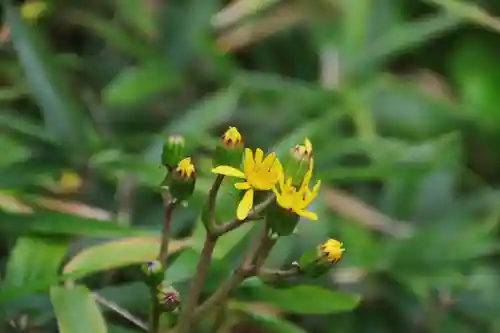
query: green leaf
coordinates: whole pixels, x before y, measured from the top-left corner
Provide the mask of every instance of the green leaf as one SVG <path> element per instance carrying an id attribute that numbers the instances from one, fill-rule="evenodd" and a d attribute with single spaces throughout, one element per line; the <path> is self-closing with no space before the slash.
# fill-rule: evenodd
<path id="1" fill-rule="evenodd" d="M 331 291 L 320 287 L 304 285 L 282 289 L 277 289 L 264 285 L 252 290 L 252 300 L 266 302 L 287 312 L 305 314 L 325 314 L 349 311 L 355 308 L 358 304 L 360 300 L 360 296 L 346 293 Z"/>
<path id="2" fill-rule="evenodd" d="M 42 110 L 45 123 L 50 133 L 59 139 L 60 143 L 68 146 L 75 151 L 85 151 L 88 144 L 85 130 L 89 124 L 84 107 L 76 99 L 64 78 L 62 73 L 54 61 L 56 57 L 49 49 L 46 42 L 39 31 L 21 18 L 18 8 L 6 4 L 6 22 L 11 28 L 12 41 L 17 52 L 20 62 L 33 93 Z"/>
<path id="3" fill-rule="evenodd" d="M 52 212 L 38 212 L 35 214 L 13 214 L 0 210 L 0 231 L 4 233 L 24 234 L 36 232 L 41 234 L 52 235 L 79 235 L 99 237 L 109 237 L 151 235 L 153 232 L 125 227 L 119 225 L 115 222 L 89 219 L 72 215 Z"/>
<path id="4" fill-rule="evenodd" d="M 63 270 L 64 274 L 70 274 L 74 277 L 82 277 L 99 271 L 113 269 L 143 263 L 155 259 L 158 255 L 160 245 L 160 241 L 159 237 L 134 237 L 111 241 L 90 247 L 76 254 L 65 266 Z M 170 253 L 176 252 L 186 247 L 187 243 L 184 241 L 179 241 L 171 240 L 169 246 Z"/>
<path id="5" fill-rule="evenodd" d="M 269 315 L 250 310 L 251 309 L 242 309 L 241 312 L 245 315 L 245 319 L 250 322 L 257 325 L 261 328 L 266 332 L 271 333 L 306 333 L 306 331 L 300 327 L 284 319 L 271 315 Z"/>
<path id="6" fill-rule="evenodd" d="M 4 281 L 4 286 L 11 287 L 23 286 L 30 283 L 42 280 L 56 280 L 60 264 L 67 250 L 68 240 L 63 238 L 35 237 L 22 237 L 17 239 L 16 243 L 10 254 L 7 266 L 6 277 Z"/>
<path id="7" fill-rule="evenodd" d="M 186 138 L 186 142 L 202 142 L 207 136 L 207 130 L 214 126 L 222 123 L 229 119 L 236 109 L 240 94 L 239 90 L 231 87 L 207 97 L 191 109 L 186 112 L 184 116 L 168 125 L 163 132 L 170 135 L 175 134 L 182 135 Z M 151 146 L 147 149 L 145 159 L 150 162 L 159 164 L 164 139 L 162 136 L 157 138 Z"/>
<path id="8" fill-rule="evenodd" d="M 164 91 L 170 88 L 178 82 L 177 78 L 170 73 L 167 66 L 163 60 L 155 60 L 139 65 L 123 69 L 108 85 L 103 92 L 104 100 L 105 104 L 110 107 L 120 107 L 132 105 L 143 101 L 148 98 Z"/>
<path id="9" fill-rule="evenodd" d="M 76 286 L 73 288 L 66 288 L 57 286 L 50 289 L 50 296 L 60 333 L 107 333 L 107 327 L 105 321 L 95 300 L 88 289 L 83 286 Z"/>

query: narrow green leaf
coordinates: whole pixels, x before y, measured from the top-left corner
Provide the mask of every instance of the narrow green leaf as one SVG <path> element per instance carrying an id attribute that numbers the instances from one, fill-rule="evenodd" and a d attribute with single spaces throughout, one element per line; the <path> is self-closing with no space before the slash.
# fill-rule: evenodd
<path id="1" fill-rule="evenodd" d="M 103 93 L 105 104 L 110 107 L 117 107 L 133 105 L 164 91 L 176 84 L 176 78 L 169 71 L 164 61 L 159 60 L 155 60 L 141 65 L 123 69 L 108 85 L 105 89 Z"/>
<path id="2" fill-rule="evenodd" d="M 438 13 L 413 21 L 397 26 L 380 37 L 367 46 L 367 51 L 361 54 L 357 53 L 351 57 L 346 58 L 343 64 L 343 70 L 346 75 L 352 75 L 356 73 L 361 73 L 370 67 L 377 65 L 391 56 L 394 56 L 401 52 L 407 52 L 410 48 L 418 46 L 422 43 L 427 42 L 432 38 L 436 38 L 445 33 L 460 25 L 460 20 L 456 17 L 448 14 Z"/>
<path id="3" fill-rule="evenodd" d="M 36 232 L 41 234 L 52 235 L 81 235 L 99 237 L 109 237 L 150 235 L 154 232 L 145 230 L 135 229 L 121 226 L 112 221 L 103 221 L 84 218 L 72 215 L 53 212 L 38 212 L 35 214 L 13 214 L 0 210 L 0 232 L 5 233 L 24 234 Z"/>
<path id="4" fill-rule="evenodd" d="M 140 264 L 154 259 L 157 257 L 160 246 L 160 241 L 159 237 L 134 237 L 111 241 L 90 247 L 76 254 L 65 266 L 63 270 L 64 274 L 73 274 L 73 276 L 82 277 L 100 271 L 123 267 L 135 264 Z M 176 252 L 187 246 L 186 241 L 172 240 L 169 247 L 170 253 Z"/>
<path id="5" fill-rule="evenodd" d="M 276 289 L 265 285 L 255 288 L 252 292 L 252 300 L 266 302 L 275 306 L 285 311 L 293 313 L 310 314 L 323 314 L 343 312 L 352 310 L 357 306 L 360 300 L 359 295 L 350 294 L 328 290 L 320 287 L 314 286 L 304 285 L 283 289 Z"/>
<path id="6" fill-rule="evenodd" d="M 52 279 L 56 280 L 60 264 L 67 250 L 68 243 L 67 239 L 62 238 L 36 237 L 22 237 L 17 239 L 16 243 L 10 255 L 7 265 L 6 277 L 4 281 L 4 286 L 9 287 L 23 286 L 30 283 L 42 280 L 48 280 Z"/>
<path id="7" fill-rule="evenodd" d="M 76 286 L 73 288 L 66 288 L 57 286 L 51 288 L 50 295 L 60 333 L 107 333 L 107 326 L 99 308 L 89 290 L 83 286 Z"/>
<path id="8" fill-rule="evenodd" d="M 69 145 L 73 151 L 85 151 L 87 140 L 85 129 L 89 125 L 85 109 L 76 99 L 55 62 L 56 57 L 50 50 L 40 31 L 21 18 L 18 8 L 5 4 L 6 23 L 11 27 L 12 41 L 17 52 L 20 62 L 34 95 L 42 110 L 45 122 L 49 132 L 54 134 L 62 144 Z"/>
<path id="9" fill-rule="evenodd" d="M 241 312 L 245 315 L 246 319 L 252 323 L 257 325 L 267 332 L 270 333 L 307 333 L 304 329 L 284 319 L 274 316 L 261 313 L 248 309 L 242 309 Z"/>

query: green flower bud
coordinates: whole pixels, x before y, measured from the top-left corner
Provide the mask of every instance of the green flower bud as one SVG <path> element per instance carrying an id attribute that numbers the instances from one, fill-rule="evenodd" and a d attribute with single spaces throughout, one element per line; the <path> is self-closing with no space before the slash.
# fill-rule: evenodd
<path id="1" fill-rule="evenodd" d="M 287 236 L 293 233 L 299 221 L 300 217 L 294 212 L 290 210 L 284 208 L 277 204 L 277 202 L 273 202 L 266 210 L 265 215 L 268 226 L 272 234 L 276 234 L 279 236 Z"/>
<path id="2" fill-rule="evenodd" d="M 191 158 L 185 158 L 177 164 L 176 169 L 169 173 L 164 181 L 162 185 L 165 189 L 168 189 L 170 194 L 174 200 L 181 202 L 186 202 L 191 196 L 194 190 L 196 178 L 194 165 L 191 162 Z"/>
<path id="3" fill-rule="evenodd" d="M 243 150 L 244 146 L 242 136 L 235 127 L 229 127 L 229 129 L 225 132 L 215 150 L 213 161 L 214 168 L 220 165 L 230 166 L 238 169 L 241 165 L 243 154 Z"/>
<path id="4" fill-rule="evenodd" d="M 144 263 L 141 267 L 141 269 L 145 283 L 151 287 L 156 288 L 163 281 L 164 275 L 164 270 L 163 266 L 159 260 L 155 260 Z"/>
<path id="5" fill-rule="evenodd" d="M 308 276 L 313 277 L 317 277 L 322 275 L 332 268 L 333 264 L 337 263 L 342 257 L 344 251 L 343 244 L 337 240 L 333 239 L 329 239 L 324 243 L 309 251 L 303 254 L 299 261 L 299 265 L 302 272 Z"/>
<path id="6" fill-rule="evenodd" d="M 162 156 L 162 164 L 170 170 L 172 170 L 184 157 L 185 149 L 184 138 L 180 136 L 170 136 L 164 143 L 163 147 Z"/>
<path id="7" fill-rule="evenodd" d="M 303 145 L 297 145 L 290 149 L 289 153 L 285 160 L 283 164 L 285 174 L 292 179 L 292 185 L 296 187 L 300 187 L 305 176 L 309 169 L 312 168 L 312 144 L 306 137 Z"/>
<path id="8" fill-rule="evenodd" d="M 157 299 L 160 305 L 161 310 L 164 312 L 172 312 L 179 308 L 180 304 L 180 297 L 178 292 L 169 284 L 164 280 L 158 287 Z"/>

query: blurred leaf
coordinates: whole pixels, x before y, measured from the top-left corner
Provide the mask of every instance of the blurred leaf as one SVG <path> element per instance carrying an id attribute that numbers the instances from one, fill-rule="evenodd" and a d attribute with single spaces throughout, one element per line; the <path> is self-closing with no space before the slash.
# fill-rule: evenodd
<path id="1" fill-rule="evenodd" d="M 36 237 L 19 237 L 14 247 L 11 252 L 7 266 L 6 276 L 3 285 L 9 287 L 22 286 L 38 281 L 55 280 L 62 260 L 66 253 L 68 244 L 67 240 L 63 239 Z"/>
<path id="2" fill-rule="evenodd" d="M 93 297 L 88 289 L 83 286 L 77 286 L 70 288 L 56 286 L 51 288 L 50 295 L 52 303 L 57 320 L 59 331 L 61 333 L 107 333 L 107 328 L 106 323 Z"/>
<path id="3" fill-rule="evenodd" d="M 155 5 L 143 1 L 137 0 L 115 0 L 115 11 L 127 22 L 137 31 L 140 31 L 141 33 L 150 37 L 154 35 L 156 31 L 155 20 Z"/>
<path id="4" fill-rule="evenodd" d="M 212 0 L 208 0 L 201 2 L 195 0 L 171 1 L 168 6 L 161 6 L 162 10 L 162 14 L 160 20 L 162 23 L 162 42 L 167 60 L 173 73 L 183 72 L 187 65 L 202 51 L 203 41 L 209 39 L 210 26 L 209 22 L 212 15 L 216 12 L 218 5 L 218 1 Z"/>
<path id="5" fill-rule="evenodd" d="M 371 103 L 377 128 L 382 135 L 397 137 L 403 139 L 424 139 L 443 134 L 455 130 L 469 118 L 468 110 L 464 110 L 462 106 L 455 105 L 450 102 L 437 99 L 419 90 L 416 85 L 412 84 L 402 83 L 402 81 L 386 76 L 382 76 L 366 90 L 367 96 Z"/>
<path id="6" fill-rule="evenodd" d="M 173 75 L 169 70 L 167 65 L 162 60 L 154 60 L 140 65 L 123 69 L 108 85 L 103 92 L 104 100 L 105 104 L 110 107 L 119 107 L 132 105 L 141 102 L 145 99 L 162 92 L 170 88 L 174 85 L 178 83 L 178 78 Z"/>
<path id="7" fill-rule="evenodd" d="M 45 123 L 49 131 L 59 138 L 60 143 L 70 146 L 72 151 L 85 151 L 88 147 L 87 133 L 88 127 L 85 109 L 74 96 L 60 71 L 54 62 L 55 56 L 49 51 L 45 41 L 38 31 L 20 17 L 18 9 L 6 3 L 6 21 L 11 28 L 12 40 L 27 78 L 31 86 L 33 94 L 42 109 Z"/>
<path id="8" fill-rule="evenodd" d="M 12 114 L 13 112 L 2 112 L 0 115 L 0 128 L 16 133 L 39 140 L 45 142 L 54 143 L 55 141 L 53 137 L 45 130 L 41 124 L 38 124 L 32 121 L 30 118 Z"/>
<path id="9" fill-rule="evenodd" d="M 78 217 L 73 215 L 50 212 L 38 212 L 35 214 L 12 214 L 5 212 L 0 209 L 0 230 L 4 233 L 8 233 L 23 234 L 36 232 L 37 233 L 49 235 L 81 235 L 99 237 L 108 237 L 131 236 L 150 235 L 154 232 L 149 231 L 124 227 L 110 221 L 103 221 Z"/>
<path id="10" fill-rule="evenodd" d="M 138 59 L 139 60 L 146 61 L 154 57 L 156 54 L 155 50 L 147 43 L 144 40 L 134 36 L 131 32 L 127 32 L 124 28 L 119 26 L 117 22 L 109 21 L 87 12 L 77 11 L 79 12 L 74 12 L 69 15 L 71 22 L 79 24 L 93 31 L 93 33 L 121 51 Z M 127 2 L 132 3 L 136 2 L 141 4 L 141 2 L 132 0 Z"/>
<path id="11" fill-rule="evenodd" d="M 252 301 L 262 301 L 288 312 L 304 314 L 324 314 L 348 311 L 354 309 L 358 304 L 360 300 L 360 296 L 346 293 L 336 292 L 316 286 L 303 285 L 291 287 L 283 289 L 277 289 L 264 285 L 257 288 L 252 288 Z"/>
<path id="12" fill-rule="evenodd" d="M 307 331 L 296 325 L 286 320 L 276 316 L 257 312 L 257 311 L 249 309 L 241 309 L 240 311 L 245 315 L 245 319 L 258 326 L 267 332 L 272 333 L 306 333 Z"/>
<path id="13" fill-rule="evenodd" d="M 158 255 L 161 240 L 157 237 L 136 237 L 110 241 L 90 247 L 76 254 L 63 268 L 63 273 L 68 274 L 76 275 L 80 278 L 93 273 L 104 270 L 108 270 L 131 265 L 140 264 L 155 259 Z M 169 246 L 169 252 L 174 253 L 183 249 L 190 243 L 188 240 L 171 240 Z"/>
<path id="14" fill-rule="evenodd" d="M 397 56 L 398 53 L 407 52 L 411 48 L 419 46 L 419 44 L 428 42 L 432 38 L 438 38 L 444 33 L 456 28 L 459 24 L 460 20 L 454 16 L 448 14 L 438 13 L 413 21 L 396 26 L 381 36 L 376 37 L 366 48 L 366 52 L 361 53 L 357 52 L 351 57 L 347 57 L 343 65 L 343 73 L 349 76 L 358 73 L 362 73 L 371 67 L 379 64 L 386 59 Z"/>
<path id="15" fill-rule="evenodd" d="M 475 4 L 462 1 L 454 0 L 426 0 L 426 2 L 432 3 L 437 5 L 448 11 L 450 13 L 460 18 L 477 24 L 490 29 L 495 32 L 500 33 L 500 20 L 497 19 L 489 14 L 479 6 Z"/>
<path id="16" fill-rule="evenodd" d="M 146 284 L 142 282 L 134 282 L 118 285 L 108 286 L 96 291 L 101 296 L 119 305 L 129 311 L 135 314 L 147 314 L 149 310 L 150 293 Z M 107 308 L 103 308 L 103 311 L 110 311 Z"/>
<path id="17" fill-rule="evenodd" d="M 496 107 L 500 102 L 496 84 L 500 78 L 500 71 L 495 65 L 500 53 L 500 49 L 475 37 L 473 38 L 462 38 L 450 62 L 451 75 L 455 80 L 460 91 L 461 100 L 467 104 L 476 115 L 482 126 L 487 129 L 496 130 L 500 127 L 500 118 Z"/>
<path id="18" fill-rule="evenodd" d="M 207 131 L 212 127 L 220 124 L 228 120 L 235 111 L 239 99 L 240 93 L 238 89 L 231 87 L 207 97 L 183 115 L 179 119 L 174 121 L 166 127 L 164 131 L 165 135 L 183 135 L 187 141 L 194 142 L 202 142 L 207 136 Z M 164 140 L 163 136 L 156 139 L 154 143 L 147 149 L 145 159 L 152 163 L 159 163 Z"/>

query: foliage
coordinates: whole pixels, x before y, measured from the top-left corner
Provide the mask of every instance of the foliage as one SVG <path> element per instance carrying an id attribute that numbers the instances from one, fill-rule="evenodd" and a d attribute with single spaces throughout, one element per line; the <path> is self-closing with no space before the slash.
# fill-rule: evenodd
<path id="1" fill-rule="evenodd" d="M 165 174 L 160 162 L 164 135 L 182 135 L 197 167 L 196 187 L 187 207 L 178 207 L 173 215 L 166 278 L 184 296 L 202 250 L 205 233 L 200 213 L 213 180 L 211 156 L 222 132 L 231 124 L 244 133 L 246 146 L 284 154 L 307 136 L 314 143 L 315 177 L 322 180 L 321 198 L 312 205 L 319 221 L 299 221 L 298 233 L 280 238 L 264 265 L 274 270 L 298 260 L 304 252 L 331 237 L 343 241 L 347 249 L 343 258 L 326 277 L 271 281 L 249 278 L 232 293 L 228 305 L 200 323 L 199 332 L 210 332 L 214 324 L 223 332 L 250 330 L 266 332 L 482 332 L 499 327 L 497 242 L 500 156 L 495 146 L 500 143 L 500 113 L 496 111 L 500 22 L 493 17 L 500 12 L 498 1 L 420 0 L 214 1 L 46 0 L 44 10 L 19 11 L 22 1 L 2 1 L 0 117 L 0 185 L 1 289 L 1 329 L 17 332 L 141 332 L 148 319 L 150 296 L 140 277 L 139 263 L 156 258 L 161 242 L 159 238 L 164 206 L 159 186 Z M 203 299 L 214 293 L 237 266 L 254 230 L 246 225 L 223 236 L 217 243 L 202 291 Z M 237 203 L 230 184 L 223 184 L 216 211 L 223 221 L 234 218 Z M 164 326 L 175 325 L 167 315 L 161 319 Z"/>

